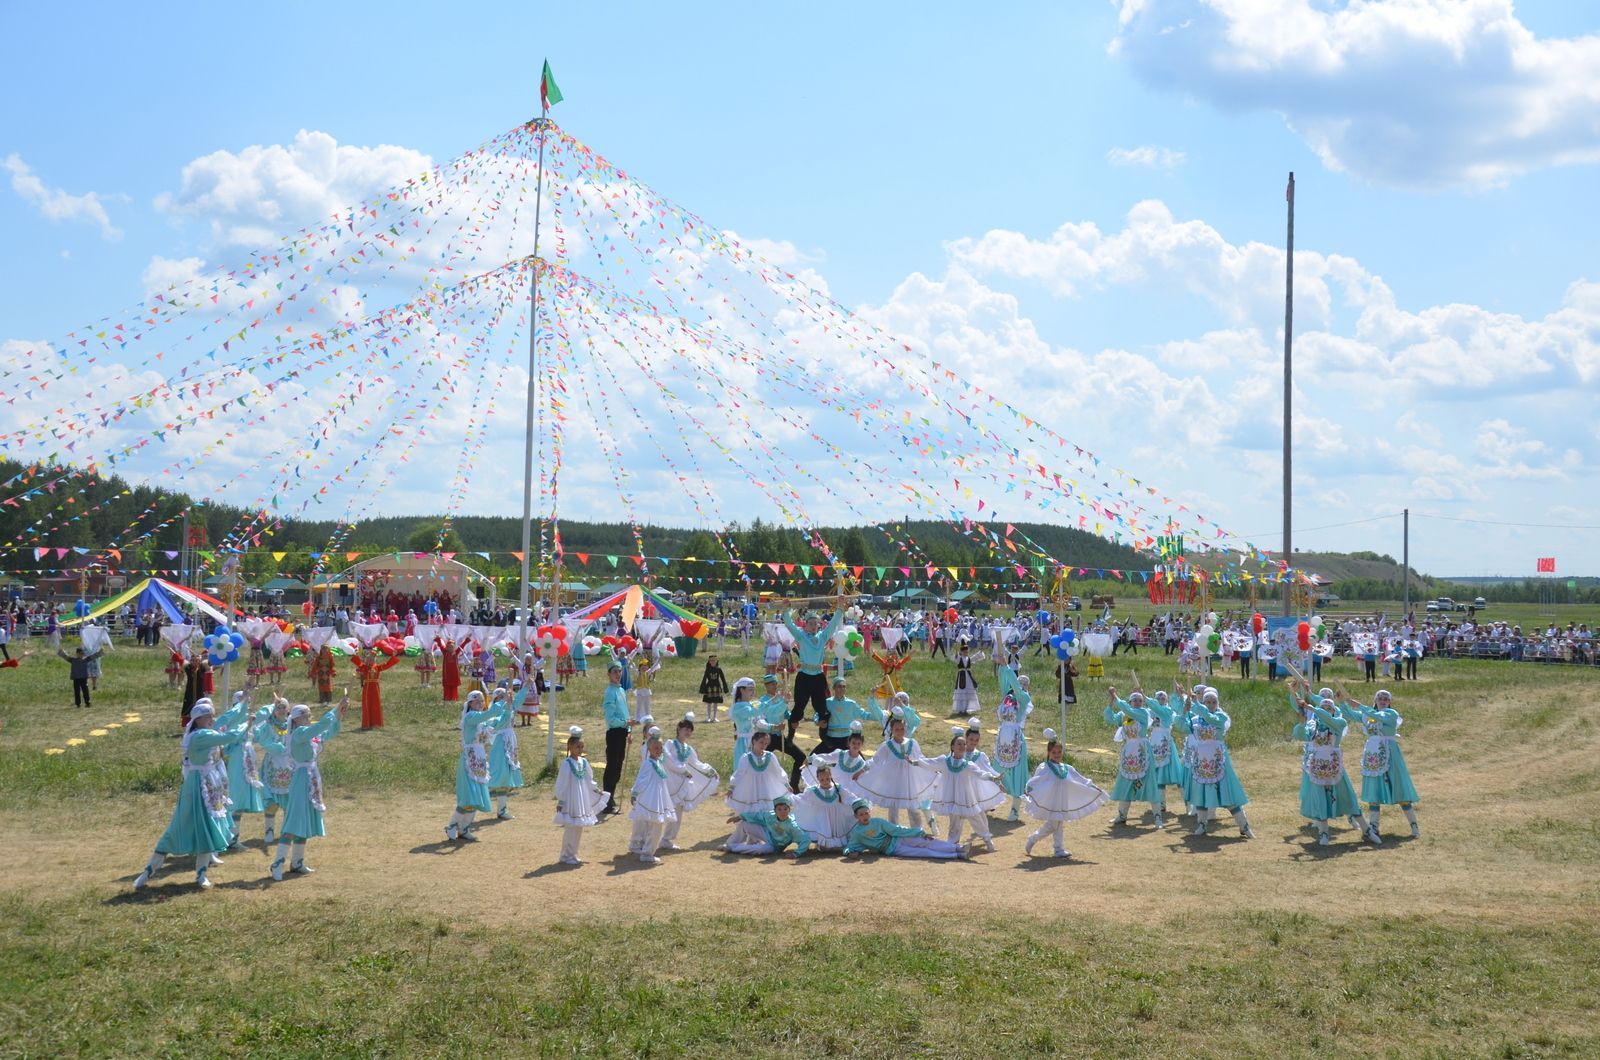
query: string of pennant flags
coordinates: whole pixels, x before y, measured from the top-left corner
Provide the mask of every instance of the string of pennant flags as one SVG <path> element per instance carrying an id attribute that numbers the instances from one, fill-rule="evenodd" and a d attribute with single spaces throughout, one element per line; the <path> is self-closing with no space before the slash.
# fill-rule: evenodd
<path id="1" fill-rule="evenodd" d="M 538 292 L 535 440 L 539 457 L 537 559 L 707 585 L 722 572 L 746 586 L 853 578 L 871 585 L 932 579 L 986 586 L 1062 572 L 1143 583 L 1275 583 L 1308 579 L 1164 490 L 834 300 L 811 274 L 787 269 L 648 186 L 550 121 L 524 123 L 248 256 L 238 266 L 209 270 L 33 348 L 0 352 L 9 415 L 0 450 L 26 467 L 0 484 L 0 508 L 27 520 L 0 552 L 61 564 L 69 554 L 117 564 L 180 518 L 150 506 L 98 549 L 62 548 L 51 541 L 116 498 L 89 498 L 112 470 L 226 501 L 244 513 L 215 546 L 195 553 L 202 572 L 243 551 L 310 558 L 313 579 L 364 554 L 344 547 L 375 504 L 404 479 L 435 478 L 444 513 L 433 556 L 443 565 L 456 554 L 436 551 L 485 479 L 496 482 L 500 441 L 522 432 L 521 403 L 497 401 L 501 388 L 523 386 L 532 294 Z M 769 562 L 742 557 L 730 533 L 716 532 L 720 558 L 654 557 L 645 550 L 640 509 L 670 494 L 704 526 L 725 527 L 747 516 L 751 496 L 816 552 L 811 563 Z M 994 514 L 1002 507 L 1100 536 L 1150 556 L 1149 570 L 1076 567 Z M 560 508 L 576 477 L 586 495 L 609 493 L 632 527 L 633 553 L 574 552 L 561 541 Z M 941 520 L 983 551 L 984 565 L 937 566 L 891 510 Z M 896 553 L 890 565 L 847 565 L 823 528 L 838 508 L 880 532 Z M 271 548 L 284 526 L 326 504 L 338 513 L 324 548 L 303 552 Z M 536 208 L 549 237 L 534 250 L 530 237 Z M 740 499 L 724 499 L 716 482 L 738 484 Z M 471 553 L 488 561 L 524 553 Z M 1170 546 L 1187 539 L 1196 556 Z"/>

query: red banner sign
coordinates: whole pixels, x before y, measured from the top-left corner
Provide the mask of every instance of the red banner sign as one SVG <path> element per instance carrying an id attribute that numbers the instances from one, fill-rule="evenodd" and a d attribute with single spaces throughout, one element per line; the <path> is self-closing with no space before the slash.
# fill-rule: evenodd
<path id="1" fill-rule="evenodd" d="M 1536 561 L 1536 573 L 1556 573 L 1556 562 L 1554 557 L 1539 557 Z"/>

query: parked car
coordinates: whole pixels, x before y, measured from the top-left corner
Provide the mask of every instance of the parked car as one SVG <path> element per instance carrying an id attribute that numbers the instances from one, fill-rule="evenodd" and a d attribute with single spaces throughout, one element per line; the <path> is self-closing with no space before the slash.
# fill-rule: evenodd
<path id="1" fill-rule="evenodd" d="M 1479 596 L 1473 601 L 1473 605 L 1475 608 L 1482 609 L 1488 606 L 1488 602 L 1485 597 Z"/>
<path id="2" fill-rule="evenodd" d="M 1440 611 L 1440 604 L 1436 601 L 1428 601 L 1425 608 L 1426 612 L 1432 613 L 1436 613 Z"/>
<path id="3" fill-rule="evenodd" d="M 1075 595 L 1070 597 L 1067 603 L 1067 609 L 1074 611 L 1081 611 L 1083 605 L 1080 597 Z"/>

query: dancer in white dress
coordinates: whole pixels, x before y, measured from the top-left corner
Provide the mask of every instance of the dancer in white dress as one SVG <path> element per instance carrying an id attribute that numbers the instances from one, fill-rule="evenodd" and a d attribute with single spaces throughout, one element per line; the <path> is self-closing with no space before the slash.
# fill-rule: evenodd
<path id="1" fill-rule="evenodd" d="M 856 821 L 849 805 L 855 800 L 834 782 L 833 768 L 824 762 L 815 766 L 816 781 L 805 788 L 798 799 L 795 813 L 797 822 L 817 848 L 827 850 L 841 850 L 848 841 L 850 832 Z"/>
<path id="2" fill-rule="evenodd" d="M 695 749 L 689 742 L 695 730 L 695 715 L 689 712 L 678 724 L 675 737 L 666 747 L 665 756 L 669 761 L 668 787 L 677 816 L 667 825 L 660 844 L 662 850 L 679 850 L 676 839 L 683 817 L 717 792 L 721 780 L 714 769 L 700 760 Z M 681 771 L 672 767 L 672 763 L 682 767 Z"/>
<path id="3" fill-rule="evenodd" d="M 583 729 L 574 725 L 568 730 L 567 757 L 559 767 L 555 790 L 556 808 L 554 823 L 563 828 L 563 841 L 559 860 L 561 864 L 580 865 L 578 850 L 583 829 L 599 824 L 599 816 L 609 801 L 609 795 L 600 788 L 584 753 Z"/>
<path id="4" fill-rule="evenodd" d="M 901 810 L 908 811 L 910 824 L 921 829 L 923 820 L 922 807 L 929 799 L 938 777 L 936 772 L 926 764 L 918 742 L 906 736 L 904 719 L 897 708 L 890 721 L 890 736 L 876 749 L 868 769 L 854 779 L 853 788 L 873 804 L 888 810 L 891 823 L 898 824 Z"/>
<path id="5" fill-rule="evenodd" d="M 642 863 L 659 864 L 660 860 L 656 853 L 667 826 L 678 819 L 670 792 L 669 767 L 681 773 L 687 771 L 683 765 L 667 760 L 659 728 L 652 727 L 647 730 L 645 752 L 630 794 L 629 818 L 634 822 L 629 848 Z"/>
<path id="6" fill-rule="evenodd" d="M 946 755 L 923 761 L 935 769 L 937 778 L 931 801 L 934 812 L 949 817 L 948 841 L 960 845 L 963 828 L 970 824 L 973 832 L 973 841 L 981 840 L 989 853 L 995 850 L 987 818 L 987 812 L 1005 804 L 1006 796 L 997 783 L 1000 775 L 969 759 L 966 754 L 966 730 L 965 726 L 953 728 L 949 751 Z"/>
<path id="7" fill-rule="evenodd" d="M 819 769 L 827 765 L 833 769 L 835 782 L 845 793 L 846 807 L 862 794 L 854 789 L 855 780 L 870 766 L 870 760 L 864 756 L 864 739 L 861 723 L 857 721 L 852 723 L 851 730 L 844 749 L 823 754 L 811 755 L 802 774 L 802 783 L 809 787 L 819 784 Z"/>
<path id="8" fill-rule="evenodd" d="M 769 811 L 778 796 L 788 793 L 787 775 L 777 765 L 777 758 L 766 749 L 770 735 L 764 724 L 758 723 L 750 738 L 750 749 L 736 762 L 725 801 L 729 809 L 738 814 Z"/>
<path id="9" fill-rule="evenodd" d="M 1054 857 L 1065 858 L 1071 856 L 1064 843 L 1064 824 L 1091 814 L 1107 801 L 1106 793 L 1064 761 L 1064 746 L 1052 729 L 1045 729 L 1044 734 L 1047 741 L 1046 760 L 1041 763 L 1028 782 L 1024 796 L 1025 809 L 1029 816 L 1041 822 L 1041 826 L 1027 838 L 1024 853 L 1030 855 L 1035 844 L 1047 836 L 1053 839 Z"/>

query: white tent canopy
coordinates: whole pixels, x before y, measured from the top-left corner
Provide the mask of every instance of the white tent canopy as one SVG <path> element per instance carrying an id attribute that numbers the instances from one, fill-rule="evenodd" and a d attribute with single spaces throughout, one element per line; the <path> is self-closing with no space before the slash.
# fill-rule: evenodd
<path id="1" fill-rule="evenodd" d="M 363 559 L 338 574 L 326 579 L 318 579 L 313 591 L 327 593 L 331 585 L 348 583 L 357 588 L 359 594 L 382 596 L 392 591 L 408 595 L 419 593 L 426 596 L 441 592 L 449 593 L 456 606 L 466 610 L 461 601 L 475 601 L 477 594 L 472 591 L 476 586 L 487 586 L 487 600 L 492 607 L 498 599 L 493 579 L 448 556 L 455 554 L 397 552 Z"/>

